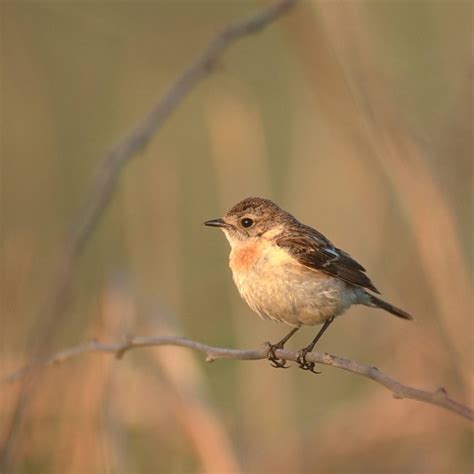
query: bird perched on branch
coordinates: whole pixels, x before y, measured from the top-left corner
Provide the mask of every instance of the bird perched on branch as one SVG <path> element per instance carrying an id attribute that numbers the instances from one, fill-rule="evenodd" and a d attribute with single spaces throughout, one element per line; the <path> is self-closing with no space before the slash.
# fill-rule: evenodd
<path id="1" fill-rule="evenodd" d="M 294 328 L 277 344 L 271 344 L 268 357 L 274 367 L 286 367 L 286 361 L 276 357 L 275 350 L 281 348 L 302 325 L 324 324 L 313 341 L 306 347 L 299 351 L 298 362 L 301 368 L 317 373 L 314 369 L 314 363 L 306 361 L 306 355 L 313 350 L 317 342 L 335 318 L 343 313 L 354 303 L 382 309 L 402 319 L 413 319 L 411 315 L 374 295 L 380 293 L 365 273 L 365 268 L 344 251 L 334 246 L 323 234 L 304 224 L 269 200 L 261 198 L 247 198 L 234 205 L 222 218 L 206 221 L 205 225 L 221 228 L 230 244 L 231 248 L 229 261 L 235 283 L 241 296 L 260 317 L 288 324 Z"/>

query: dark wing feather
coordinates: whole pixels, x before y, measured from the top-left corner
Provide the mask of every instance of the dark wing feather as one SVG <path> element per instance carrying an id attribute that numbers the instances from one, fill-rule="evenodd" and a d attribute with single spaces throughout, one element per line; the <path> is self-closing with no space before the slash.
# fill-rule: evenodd
<path id="1" fill-rule="evenodd" d="M 309 268 L 321 271 L 327 274 L 342 280 L 353 285 L 368 289 L 378 294 L 379 292 L 365 273 L 365 268 L 356 261 L 347 253 L 342 250 L 335 247 L 325 236 L 314 229 L 299 223 L 298 227 L 293 228 L 284 232 L 276 238 L 276 244 L 283 248 L 296 258 L 302 264 Z"/>

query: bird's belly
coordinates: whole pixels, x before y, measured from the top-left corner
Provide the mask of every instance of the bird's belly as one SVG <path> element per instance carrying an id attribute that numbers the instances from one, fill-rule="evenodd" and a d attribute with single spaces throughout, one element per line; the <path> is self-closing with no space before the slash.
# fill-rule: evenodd
<path id="1" fill-rule="evenodd" d="M 234 280 L 241 295 L 251 308 L 262 317 L 285 323 L 294 326 L 319 324 L 334 316 L 338 316 L 357 300 L 357 289 L 346 284 L 342 281 L 319 272 L 304 267 L 292 259 L 284 260 L 277 262 L 263 258 L 244 271 L 233 271 Z"/>

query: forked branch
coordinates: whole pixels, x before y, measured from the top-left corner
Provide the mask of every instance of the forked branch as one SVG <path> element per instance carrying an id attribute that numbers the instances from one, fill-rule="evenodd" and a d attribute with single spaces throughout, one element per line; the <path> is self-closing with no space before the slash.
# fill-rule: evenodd
<path id="1" fill-rule="evenodd" d="M 10 383 L 24 378 L 32 371 L 62 362 L 85 353 L 106 353 L 115 354 L 119 359 L 129 350 L 144 347 L 171 346 L 181 346 L 205 353 L 207 362 L 211 362 L 218 359 L 253 360 L 267 359 L 270 348 L 268 344 L 258 349 L 248 350 L 242 350 L 214 347 L 195 341 L 186 338 L 170 336 L 159 336 L 141 337 L 137 336 L 126 339 L 122 342 L 110 343 L 103 343 L 95 340 L 89 341 L 57 353 L 34 366 L 26 367 L 0 378 L 0 384 Z M 427 391 L 405 385 L 374 367 L 368 366 L 346 358 L 336 356 L 326 353 L 312 352 L 305 357 L 307 361 L 331 366 L 351 372 L 370 379 L 390 390 L 396 399 L 412 399 L 441 407 L 474 422 L 474 410 L 450 398 L 444 388 L 439 388 L 434 391 Z M 296 362 L 298 353 L 282 349 L 277 349 L 274 354 L 279 358 Z"/>

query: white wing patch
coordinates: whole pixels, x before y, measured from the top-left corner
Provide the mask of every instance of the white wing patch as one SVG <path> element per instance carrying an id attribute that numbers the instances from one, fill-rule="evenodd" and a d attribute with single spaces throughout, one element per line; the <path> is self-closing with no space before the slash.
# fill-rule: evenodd
<path id="1" fill-rule="evenodd" d="M 333 254 L 336 258 L 339 258 L 340 256 L 339 252 L 338 252 L 332 247 L 325 247 L 323 250 L 324 252 Z"/>
<path id="2" fill-rule="evenodd" d="M 331 254 L 335 256 L 331 258 L 330 258 L 322 264 L 322 267 L 326 268 L 336 261 L 340 258 L 340 253 L 336 251 L 333 247 L 326 247 L 322 250 L 327 254 Z"/>

